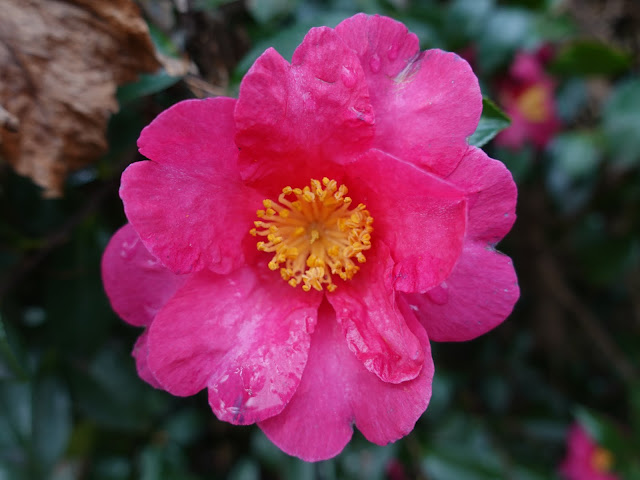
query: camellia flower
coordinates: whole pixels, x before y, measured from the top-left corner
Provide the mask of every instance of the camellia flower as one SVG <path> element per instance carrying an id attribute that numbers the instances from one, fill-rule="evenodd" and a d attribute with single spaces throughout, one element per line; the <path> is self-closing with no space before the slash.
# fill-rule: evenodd
<path id="1" fill-rule="evenodd" d="M 288 62 L 271 48 L 258 58 L 243 80 L 238 97 L 182 101 L 158 116 L 142 133 L 137 145 L 149 161 L 134 163 L 123 174 L 120 193 L 129 223 L 114 235 L 103 256 L 103 280 L 114 310 L 128 323 L 146 328 L 133 350 L 140 376 L 150 384 L 182 397 L 207 388 L 210 406 L 218 419 L 240 425 L 256 423 L 283 451 L 306 460 L 326 459 L 339 453 L 352 436 L 354 424 L 372 443 L 387 444 L 409 433 L 429 402 L 433 372 L 429 341 L 468 341 L 497 326 L 511 311 L 519 292 L 511 260 L 492 248 L 510 229 L 515 219 L 516 188 L 506 167 L 466 142 L 479 122 L 482 102 L 478 82 L 467 63 L 456 55 L 437 50 L 419 52 L 418 38 L 393 19 L 359 14 L 333 28 L 313 28 Z"/>
<path id="2" fill-rule="evenodd" d="M 584 428 L 577 423 L 570 428 L 567 439 L 567 454 L 560 467 L 560 471 L 567 480 L 618 480 L 619 477 L 611 472 L 614 459 L 611 452 L 597 445 Z"/>
<path id="3" fill-rule="evenodd" d="M 543 48 L 537 53 L 521 52 L 517 54 L 507 76 L 501 79 L 497 84 L 498 100 L 512 120 L 512 124 L 497 135 L 495 140 L 497 145 L 513 148 L 520 148 L 527 142 L 531 142 L 536 148 L 544 148 L 562 126 L 557 113 L 554 95 L 555 83 L 553 79 L 544 69 L 544 60 L 549 56 L 548 49 Z"/>

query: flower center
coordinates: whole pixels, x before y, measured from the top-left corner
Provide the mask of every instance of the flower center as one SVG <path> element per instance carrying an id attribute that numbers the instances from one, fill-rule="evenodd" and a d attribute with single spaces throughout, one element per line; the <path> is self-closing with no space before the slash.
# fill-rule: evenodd
<path id="1" fill-rule="evenodd" d="M 519 97 L 517 101 L 517 108 L 525 118 L 527 120 L 533 123 L 540 123 L 546 120 L 548 115 L 545 100 L 546 102 L 547 94 L 545 88 L 541 85 L 534 85 L 525 90 Z"/>
<path id="2" fill-rule="evenodd" d="M 591 465 L 593 469 L 597 472 L 601 473 L 605 473 L 610 471 L 613 464 L 613 456 L 610 451 L 601 447 L 597 447 L 594 451 L 591 457 Z"/>
<path id="3" fill-rule="evenodd" d="M 309 185 L 301 189 L 288 186 L 283 189 L 276 202 L 269 199 L 263 200 L 264 210 L 257 210 L 258 220 L 254 222 L 255 226 L 250 232 L 253 236 L 266 237 L 266 241 L 257 242 L 258 250 L 274 254 L 268 265 L 271 270 L 279 269 L 282 278 L 294 287 L 302 283 L 302 289 L 308 291 L 312 288 L 321 292 L 324 285 L 330 293 L 337 288 L 332 279 L 332 275 L 337 275 L 343 280 L 350 280 L 359 269 L 358 263 L 364 263 L 366 258 L 363 252 L 371 248 L 371 237 L 373 219 L 362 203 L 351 209 L 352 199 L 346 195 L 348 191 L 347 187 L 325 177 L 320 181 L 312 178 Z"/>

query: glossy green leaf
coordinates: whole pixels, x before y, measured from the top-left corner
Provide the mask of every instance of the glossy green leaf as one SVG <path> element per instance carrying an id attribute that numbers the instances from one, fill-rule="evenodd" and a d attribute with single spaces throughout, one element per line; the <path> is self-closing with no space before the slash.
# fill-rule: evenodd
<path id="1" fill-rule="evenodd" d="M 613 75 L 621 73 L 627 70 L 631 65 L 631 57 L 623 51 L 595 40 L 588 39 L 578 41 L 570 44 L 561 50 L 556 56 L 550 66 L 551 71 L 557 74 L 572 76 L 589 75 Z"/>
<path id="2" fill-rule="evenodd" d="M 603 111 L 603 127 L 608 149 L 614 157 L 614 161 L 619 165 L 629 167 L 640 165 L 640 79 L 631 79 L 619 85 L 608 100 Z"/>
<path id="3" fill-rule="evenodd" d="M 463 46 L 473 38 L 477 37 L 481 33 L 494 6 L 494 0 L 454 0 L 449 6 L 445 18 L 444 29 L 448 39 Z"/>
<path id="4" fill-rule="evenodd" d="M 478 126 L 476 130 L 469 139 L 469 144 L 478 147 L 482 147 L 491 140 L 501 131 L 509 126 L 511 122 L 510 118 L 492 101 L 488 97 L 483 97 L 483 111 Z"/>
<path id="5" fill-rule="evenodd" d="M 69 393 L 65 385 L 58 379 L 51 377 L 35 380 L 32 392 L 33 421 L 32 438 L 32 451 L 36 458 L 45 468 L 53 465 L 66 449 L 70 436 L 72 427 L 71 404 Z"/>
<path id="6" fill-rule="evenodd" d="M 28 379 L 28 372 L 21 364 L 13 350 L 9 337 L 3 323 L 2 317 L 0 315 L 0 378 L 3 376 L 2 371 L 4 370 L 13 375 L 18 379 L 23 380 Z"/>
<path id="7" fill-rule="evenodd" d="M 478 53 L 477 59 L 479 69 L 484 72 L 494 72 L 498 67 L 506 65 L 516 51 L 527 46 L 527 42 L 532 36 L 534 16 L 529 10 L 514 8 L 500 8 L 494 10 L 488 18 L 481 33 L 477 39 Z"/>
<path id="8" fill-rule="evenodd" d="M 494 480 L 506 478 L 505 465 L 494 447 L 493 442 L 484 426 L 479 422 L 462 415 L 456 415 L 439 423 L 437 432 L 432 432 L 431 439 L 431 445 L 422 462 L 422 467 L 430 479 L 437 480 Z"/>
<path id="9" fill-rule="evenodd" d="M 163 71 L 155 74 L 141 74 L 137 81 L 119 87 L 116 95 L 120 106 L 126 105 L 128 103 L 139 98 L 160 92 L 179 82 L 182 78 L 178 76 L 172 76 Z"/>
<path id="10" fill-rule="evenodd" d="M 260 470 L 258 464 L 254 460 L 250 459 L 242 459 L 237 463 L 231 471 L 228 476 L 228 480 L 260 480 Z"/>
<path id="11" fill-rule="evenodd" d="M 298 3 L 298 0 L 247 0 L 247 8 L 254 19 L 263 24 L 272 21 L 278 17 L 284 16 L 294 11 Z"/>

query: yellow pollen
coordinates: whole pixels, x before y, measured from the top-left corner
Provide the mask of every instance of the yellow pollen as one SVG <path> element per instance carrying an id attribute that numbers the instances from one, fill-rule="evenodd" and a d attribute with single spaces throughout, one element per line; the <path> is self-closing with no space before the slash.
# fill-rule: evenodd
<path id="1" fill-rule="evenodd" d="M 274 254 L 267 266 L 271 270 L 279 270 L 281 278 L 294 288 L 300 285 L 304 291 L 316 290 L 321 291 L 325 288 L 331 293 L 338 287 L 333 281 L 332 274 L 349 281 L 360 269 L 358 265 L 366 262 L 365 252 L 371 248 L 371 237 L 373 219 L 363 203 L 352 208 L 352 199 L 347 196 L 348 188 L 325 176 L 321 181 L 311 178 L 310 185 L 302 188 L 284 187 L 276 202 L 269 199 L 263 201 L 263 209 L 257 210 L 256 214 L 260 220 L 254 221 L 254 227 L 248 233 L 262 239 L 257 242 L 257 250 Z"/>
<path id="2" fill-rule="evenodd" d="M 517 99 L 517 108 L 524 117 L 529 121 L 533 123 L 543 123 L 548 117 L 548 113 L 546 104 L 547 92 L 542 85 L 533 85 L 524 91 Z"/>
<path id="3" fill-rule="evenodd" d="M 597 447 L 593 453 L 590 460 L 592 468 L 600 473 L 605 473 L 610 471 L 613 465 L 614 460 L 612 455 L 610 451 L 601 447 Z"/>

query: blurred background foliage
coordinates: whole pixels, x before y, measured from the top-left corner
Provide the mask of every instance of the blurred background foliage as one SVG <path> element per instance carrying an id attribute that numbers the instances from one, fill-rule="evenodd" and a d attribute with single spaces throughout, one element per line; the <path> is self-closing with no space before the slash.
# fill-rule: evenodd
<path id="1" fill-rule="evenodd" d="M 109 151 L 95 164 L 70 175 L 62 199 L 43 199 L 39 188 L 0 163 L 0 479 L 192 480 L 203 479 L 430 479 L 434 480 L 507 479 L 532 480 L 562 478 L 557 469 L 566 452 L 567 427 L 578 420 L 598 443 L 610 452 L 618 478 L 640 480 L 640 79 L 640 4 L 634 0 L 420 0 L 181 0 L 139 0 L 158 51 L 191 64 L 187 72 L 175 77 L 164 69 L 118 89 L 120 111 L 111 118 L 108 135 Z M 99 258 L 111 234 L 126 221 L 117 192 L 121 171 L 139 157 L 134 144 L 142 127 L 166 107 L 184 98 L 223 94 L 235 96 L 244 73 L 265 48 L 272 46 L 288 58 L 311 26 L 336 24 L 358 11 L 386 14 L 403 22 L 419 36 L 422 47 L 457 51 L 473 64 L 486 99 L 481 125 L 471 141 L 508 165 L 519 186 L 518 221 L 499 249 L 513 257 L 523 294 L 510 318 L 491 333 L 468 344 L 433 344 L 436 373 L 431 404 L 411 435 L 387 447 L 372 446 L 358 434 L 341 455 L 330 461 L 310 465 L 281 453 L 254 427 L 234 427 L 217 421 L 210 411 L 204 393 L 191 398 L 174 398 L 139 381 L 130 352 L 139 331 L 122 323 L 111 310 L 101 287 Z M 553 81 L 552 98 L 561 125 L 544 145 L 501 146 L 493 137 L 509 123 L 499 88 L 518 52 L 534 52 L 548 49 L 544 69 Z"/>

